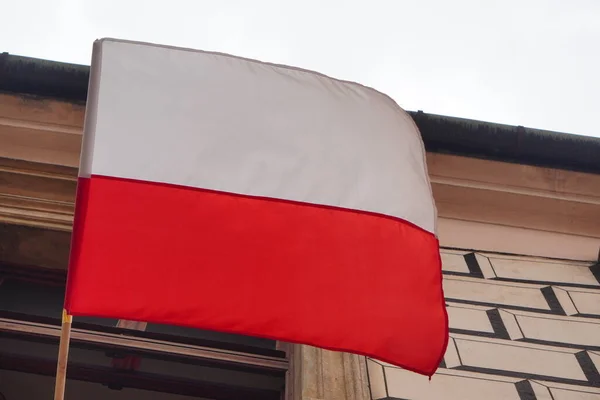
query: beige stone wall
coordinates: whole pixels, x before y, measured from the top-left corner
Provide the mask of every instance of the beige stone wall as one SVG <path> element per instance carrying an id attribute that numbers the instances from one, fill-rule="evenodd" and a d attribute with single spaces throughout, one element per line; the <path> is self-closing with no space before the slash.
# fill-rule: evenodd
<path id="1" fill-rule="evenodd" d="M 600 238 L 600 175 L 434 153 L 427 153 L 427 164 L 439 216 L 439 232 L 441 240 L 449 247 L 500 251 L 505 244 L 503 239 L 489 240 L 489 236 L 514 237 L 512 253 L 585 260 L 596 260 L 598 253 L 598 242 Z M 69 231 L 71 226 L 77 169 L 79 161 L 85 105 L 61 101 L 0 93 L 0 223 L 16 224 L 55 230 Z"/>
<path id="2" fill-rule="evenodd" d="M 545 400 L 600 399 L 600 266 L 585 262 L 443 250 L 444 287 L 450 324 L 451 338 L 441 367 L 431 381 L 426 378 L 375 360 L 368 360 L 368 372 L 372 398 L 470 400 L 468 399 Z"/>

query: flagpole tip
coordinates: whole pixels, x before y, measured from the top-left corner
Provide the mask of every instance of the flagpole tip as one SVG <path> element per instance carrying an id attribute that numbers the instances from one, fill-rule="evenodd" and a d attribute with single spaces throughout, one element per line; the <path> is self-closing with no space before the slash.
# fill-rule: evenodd
<path id="1" fill-rule="evenodd" d="M 68 314 L 67 310 L 65 309 L 63 309 L 62 316 L 62 322 L 63 324 L 68 323 L 68 324 L 72 323 L 72 315 Z"/>

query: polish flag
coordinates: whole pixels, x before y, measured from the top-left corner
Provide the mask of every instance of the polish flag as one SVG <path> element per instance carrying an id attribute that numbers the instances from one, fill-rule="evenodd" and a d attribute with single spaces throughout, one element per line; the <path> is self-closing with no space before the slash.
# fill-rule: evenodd
<path id="1" fill-rule="evenodd" d="M 435 234 L 436 212 L 426 169 L 424 145 L 413 121 L 393 100 L 375 90 L 308 71 L 221 54 L 108 39 L 94 43 L 65 307 L 74 316 L 96 316 L 177 325 L 274 339 L 365 355 L 426 375 L 434 374 L 447 345 L 448 327 L 443 295 L 439 245 Z"/>

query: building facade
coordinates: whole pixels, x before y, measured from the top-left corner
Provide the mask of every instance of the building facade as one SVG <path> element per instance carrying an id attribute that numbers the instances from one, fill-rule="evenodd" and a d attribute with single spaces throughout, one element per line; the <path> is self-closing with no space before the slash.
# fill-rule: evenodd
<path id="1" fill-rule="evenodd" d="M 75 318 L 66 398 L 165 399 L 415 399 L 600 399 L 600 139 L 417 113 L 410 113 L 419 127 L 427 149 L 428 168 L 439 214 L 438 225 L 451 338 L 444 360 L 432 380 L 365 357 L 261 339 L 131 321 Z M 79 156 L 89 68 L 2 54 L 0 58 L 0 400 L 50 398 L 53 388 Z"/>

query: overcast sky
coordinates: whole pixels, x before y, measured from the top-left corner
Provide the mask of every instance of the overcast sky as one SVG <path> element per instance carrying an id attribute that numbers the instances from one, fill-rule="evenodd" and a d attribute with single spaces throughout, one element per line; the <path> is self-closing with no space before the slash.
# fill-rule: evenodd
<path id="1" fill-rule="evenodd" d="M 143 41 L 217 51 L 315 70 L 335 77 L 359 82 L 389 94 L 405 109 L 600 137 L 600 0 L 411 0 L 295 0 L 167 0 L 0 0 L 0 52 L 89 65 L 93 39 L 107 37 Z"/>

